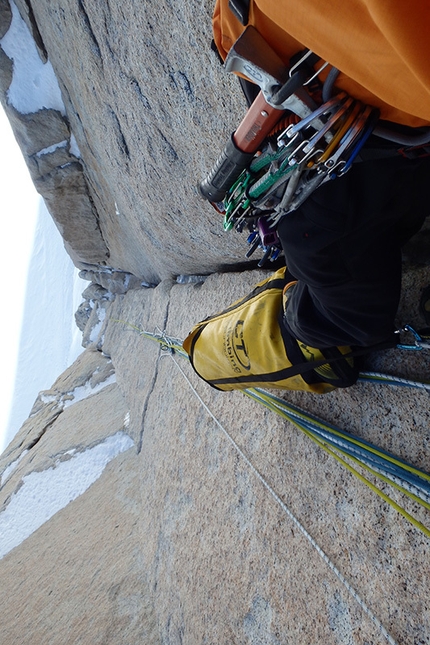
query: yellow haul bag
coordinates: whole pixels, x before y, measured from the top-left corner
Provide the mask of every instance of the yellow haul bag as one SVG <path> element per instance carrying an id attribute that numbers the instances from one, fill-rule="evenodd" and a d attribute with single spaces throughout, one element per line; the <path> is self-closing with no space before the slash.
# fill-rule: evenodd
<path id="1" fill-rule="evenodd" d="M 308 384 L 300 374 L 290 374 L 296 370 L 288 356 L 279 321 L 282 311 L 282 295 L 285 284 L 285 268 L 282 268 L 270 277 L 257 285 L 249 295 L 238 301 L 222 312 L 196 324 L 182 345 L 188 354 L 193 367 L 200 377 L 214 387 L 224 391 L 261 386 L 318 393 L 323 393 L 333 390 L 335 386 L 325 383 Z"/>

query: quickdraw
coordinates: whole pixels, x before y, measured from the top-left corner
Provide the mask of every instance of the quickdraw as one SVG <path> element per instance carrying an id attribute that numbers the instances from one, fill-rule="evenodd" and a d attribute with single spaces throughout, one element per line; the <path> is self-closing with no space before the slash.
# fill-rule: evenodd
<path id="1" fill-rule="evenodd" d="M 225 215 L 223 227 L 227 230 L 247 231 L 249 244 L 248 257 L 259 247 L 263 248 L 264 256 L 260 266 L 268 259 L 273 260 L 282 252 L 276 232 L 280 220 L 298 208 L 318 188 L 326 182 L 345 175 L 351 167 L 371 134 L 394 143 L 392 155 L 407 154 L 411 149 L 416 156 L 430 141 L 430 129 L 419 135 L 400 134 L 379 123 L 379 110 L 340 92 L 332 97 L 333 87 L 339 71 L 333 66 L 323 84 L 319 83 L 318 76 L 327 65 L 309 49 L 298 55 L 299 59 L 289 69 L 254 27 L 248 26 L 231 48 L 225 61 L 225 70 L 241 75 L 260 87 L 260 91 L 206 178 L 199 185 L 200 194 Z M 277 139 L 272 133 L 274 128 L 281 129 L 281 123 L 290 117 L 300 121 L 288 126 Z M 407 147 L 398 150 L 397 144 Z"/>
<path id="2" fill-rule="evenodd" d="M 268 259 L 274 261 L 282 251 L 276 230 L 281 219 L 298 208 L 316 189 L 328 181 L 344 175 L 350 168 L 375 126 L 379 116 L 378 110 L 362 104 L 343 93 L 323 104 L 298 123 L 289 126 L 274 140 L 268 140 L 261 151 L 256 153 L 248 168 L 244 170 L 228 191 L 223 202 L 216 205 L 224 215 L 224 229 L 242 232 L 247 229 L 250 247 L 247 258 L 260 246 L 265 254 L 258 266 L 263 265 Z M 325 119 L 324 126 L 315 129 L 316 119 Z"/>

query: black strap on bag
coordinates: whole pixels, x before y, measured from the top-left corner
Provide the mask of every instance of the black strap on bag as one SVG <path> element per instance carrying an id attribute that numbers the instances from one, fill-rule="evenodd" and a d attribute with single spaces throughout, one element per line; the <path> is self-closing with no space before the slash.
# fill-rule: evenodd
<path id="1" fill-rule="evenodd" d="M 259 375 L 257 380 L 265 382 L 281 381 L 294 376 L 305 374 L 315 369 L 324 365 L 331 365 L 352 358 L 369 354 L 370 352 L 393 348 L 395 345 L 391 342 L 377 344 L 373 346 L 352 351 L 346 354 L 342 354 L 335 358 L 323 359 L 316 361 L 303 362 L 281 370 L 265 375 Z M 255 383 L 256 379 L 254 374 L 249 376 L 242 376 L 239 378 L 224 378 L 208 381 L 210 385 L 215 387 L 218 385 L 226 385 L 236 383 Z M 320 382 L 325 382 L 321 377 Z M 337 385 L 334 381 L 333 385 Z M 331 383 L 333 381 L 326 381 Z"/>
<path id="2" fill-rule="evenodd" d="M 338 347 L 323 348 L 319 350 L 326 360 L 314 361 L 307 361 L 303 363 L 304 356 L 300 347 L 300 342 L 291 334 L 287 330 L 283 321 L 282 315 L 279 322 L 287 353 L 291 360 L 294 366 L 304 370 L 299 372 L 305 382 L 311 384 L 325 382 L 329 383 L 337 388 L 345 388 L 355 384 L 357 380 L 359 372 L 359 367 L 356 362 L 350 359 L 363 357 L 373 351 L 388 349 L 392 348 L 396 346 L 395 340 L 389 341 L 365 348 L 356 348 L 346 354 L 342 353 Z M 331 368 L 333 375 L 326 378 L 319 372 L 313 371 L 323 366 Z M 309 369 L 305 368 L 309 365 Z"/>
<path id="3" fill-rule="evenodd" d="M 220 371 L 212 371 L 212 377 L 194 365 L 194 358 L 199 354 L 203 367 L 205 363 L 204 342 L 202 351 L 197 352 L 196 347 L 203 332 L 211 322 L 237 312 L 266 292 L 274 290 L 281 294 L 286 283 L 285 269 L 255 286 L 251 292 L 222 311 L 197 324 L 184 342 L 184 348 L 187 352 L 193 367 L 201 378 L 216 389 L 225 389 L 221 386 L 231 386 L 226 389 L 244 388 L 259 383 L 268 384 L 288 390 L 288 385 L 280 383 L 299 375 L 307 385 L 326 383 L 334 387 L 349 387 L 357 381 L 359 371 L 356 362 L 350 359 L 368 354 L 374 351 L 392 348 L 396 345 L 395 336 L 384 342 L 364 347 L 356 347 L 344 354 L 338 346 L 316 350 L 323 358 L 316 360 L 306 360 L 300 343 L 290 331 L 284 322 L 282 304 L 264 307 L 264 302 L 260 305 L 261 312 L 264 308 L 266 314 L 271 316 L 273 307 L 278 310 L 273 312 L 278 327 L 278 331 L 269 332 L 263 324 L 259 330 L 252 333 L 274 333 L 273 339 L 280 352 L 283 343 L 286 360 L 285 366 L 271 371 L 269 363 L 263 361 L 264 369 L 251 374 L 246 374 L 240 369 L 240 375 L 233 374 L 231 369 L 227 371 L 230 375 L 222 376 L 225 371 L 220 366 Z M 217 329 L 214 337 L 224 335 Z M 307 348 L 308 354 L 312 358 L 312 348 Z M 215 355 L 209 359 L 209 363 L 217 360 Z M 240 318 L 242 325 L 245 319 Z M 216 342 L 211 348 L 217 347 Z M 254 340 L 258 344 L 258 337 Z M 246 317 L 247 313 L 240 314 Z M 311 386 L 308 391 L 313 391 Z M 278 362 L 277 366 L 283 365 Z"/>
<path id="4" fill-rule="evenodd" d="M 258 376 L 258 380 L 269 382 L 279 381 L 299 375 L 307 382 L 327 382 L 337 387 L 349 387 L 356 382 L 358 375 L 358 370 L 347 363 L 349 359 L 365 356 L 372 352 L 395 348 L 397 344 L 394 338 L 368 347 L 358 348 L 344 354 L 336 347 L 320 350 L 326 358 L 314 361 L 303 361 L 303 356 L 296 340 L 286 329 L 282 321 L 283 315 L 281 310 L 278 321 L 287 352 L 295 364 L 281 370 Z M 256 381 L 255 375 L 243 375 L 236 379 L 234 377 L 211 380 L 209 384 L 216 388 L 217 385 L 228 385 L 236 382 L 245 383 L 252 383 Z M 318 373 L 311 374 L 315 369 L 328 365 L 333 368 L 337 375 L 339 380 L 322 378 Z M 251 298 L 258 292 L 264 290 L 265 286 L 254 290 L 247 298 Z M 274 281 L 272 287 L 278 287 L 278 281 Z M 310 375 L 310 379 L 306 379 L 306 375 Z"/>

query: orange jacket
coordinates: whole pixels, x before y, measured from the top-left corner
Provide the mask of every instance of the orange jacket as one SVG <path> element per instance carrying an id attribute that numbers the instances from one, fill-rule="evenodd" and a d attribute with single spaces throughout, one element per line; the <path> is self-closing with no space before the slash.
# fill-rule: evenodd
<path id="1" fill-rule="evenodd" d="M 320 0 L 251 0 L 249 24 L 254 25 L 288 66 L 289 58 L 305 47 L 310 49 L 341 71 L 335 86 L 344 90 L 352 96 L 380 109 L 381 118 L 414 127 L 430 125 L 430 0 L 414 0 L 407 2 L 400 0 L 331 0 L 327 3 Z M 214 39 L 223 59 L 244 28 L 228 7 L 228 0 L 217 0 L 213 19 Z"/>

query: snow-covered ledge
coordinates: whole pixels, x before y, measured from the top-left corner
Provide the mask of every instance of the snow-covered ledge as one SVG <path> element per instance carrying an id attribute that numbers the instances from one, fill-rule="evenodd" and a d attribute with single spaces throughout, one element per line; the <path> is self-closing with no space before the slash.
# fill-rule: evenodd
<path id="1" fill-rule="evenodd" d="M 45 200 L 49 211 L 62 235 L 68 252 L 75 264 L 86 263 L 106 263 L 108 251 L 98 224 L 98 220 L 84 174 L 79 146 L 71 130 L 58 81 L 50 61 L 41 59 L 41 45 L 37 46 L 33 34 L 39 32 L 35 27 L 31 33 L 16 4 L 10 0 L 11 19 L 9 28 L 0 40 L 0 99 L 7 114 L 37 190 Z M 7 11 L 7 0 L 2 0 L 3 11 Z"/>

